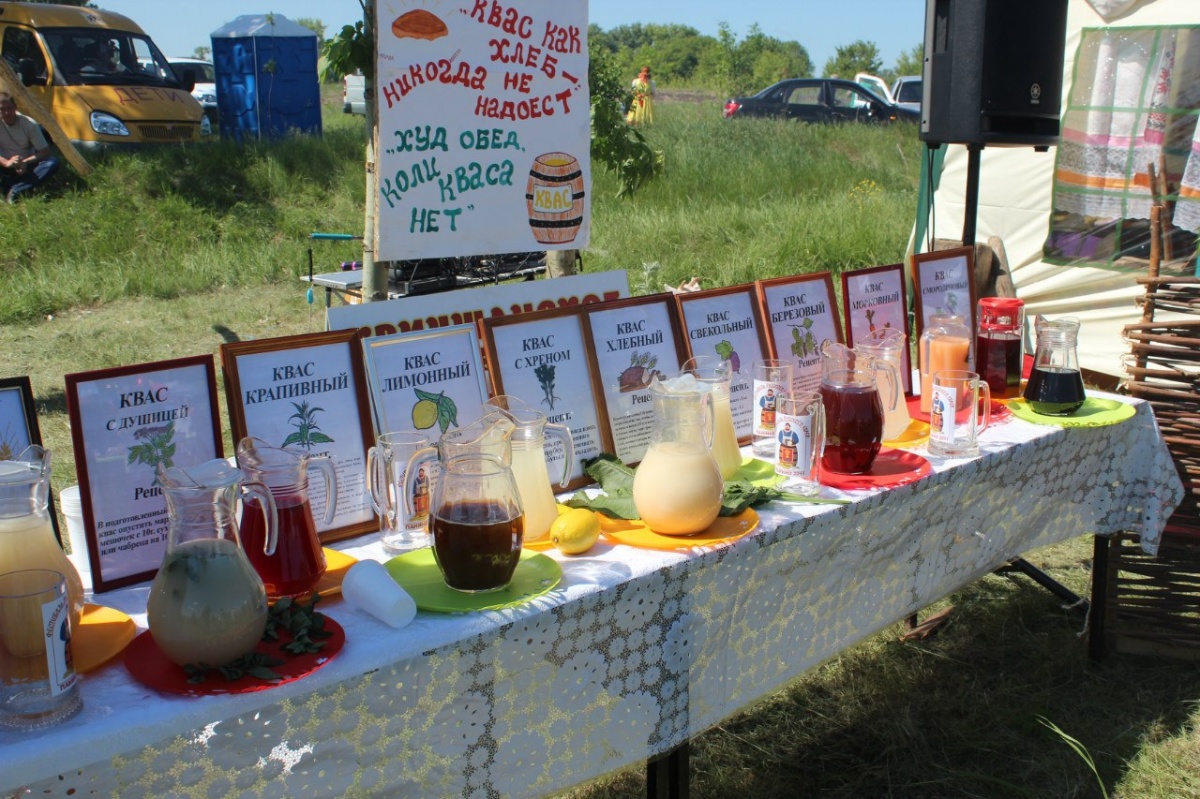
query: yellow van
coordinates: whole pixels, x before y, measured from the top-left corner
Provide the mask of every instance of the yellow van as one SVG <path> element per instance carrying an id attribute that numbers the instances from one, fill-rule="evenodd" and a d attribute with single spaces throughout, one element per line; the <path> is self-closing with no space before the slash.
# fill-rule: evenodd
<path id="1" fill-rule="evenodd" d="M 177 76 L 155 44 L 135 22 L 120 14 L 81 7 L 35 3 L 0 1 L 0 52 L 24 85 L 50 112 L 77 148 L 91 150 L 109 146 L 199 141 L 209 123 L 186 83 L 195 76 Z"/>

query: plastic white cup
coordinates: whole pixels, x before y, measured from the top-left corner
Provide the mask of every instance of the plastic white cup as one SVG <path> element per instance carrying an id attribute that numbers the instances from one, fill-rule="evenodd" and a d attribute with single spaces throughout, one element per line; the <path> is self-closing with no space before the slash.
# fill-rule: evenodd
<path id="1" fill-rule="evenodd" d="M 70 549 L 68 557 L 80 575 L 85 592 L 93 591 L 92 579 L 85 526 L 82 511 L 82 504 L 79 485 L 63 488 L 59 494 L 59 506 L 65 518 Z"/>
<path id="2" fill-rule="evenodd" d="M 404 588 L 398 585 L 380 562 L 372 560 L 362 560 L 353 565 L 344 576 L 341 590 L 343 596 L 350 604 L 367 612 L 395 628 L 402 628 L 414 619 L 417 609 L 413 599 Z"/>

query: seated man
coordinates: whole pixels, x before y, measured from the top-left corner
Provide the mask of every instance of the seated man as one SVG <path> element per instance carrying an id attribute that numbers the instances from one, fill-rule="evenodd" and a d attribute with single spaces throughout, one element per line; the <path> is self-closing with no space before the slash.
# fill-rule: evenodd
<path id="1" fill-rule="evenodd" d="M 9 203 L 14 203 L 21 194 L 42 184 L 57 171 L 59 164 L 57 159 L 52 156 L 49 146 L 39 125 L 27 116 L 18 113 L 14 98 L 8 92 L 0 92 L 0 191 L 3 191 Z"/>

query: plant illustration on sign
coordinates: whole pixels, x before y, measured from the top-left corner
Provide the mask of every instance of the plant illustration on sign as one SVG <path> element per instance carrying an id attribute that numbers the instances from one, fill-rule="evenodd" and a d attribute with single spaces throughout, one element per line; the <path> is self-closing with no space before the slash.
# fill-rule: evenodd
<path id="1" fill-rule="evenodd" d="M 646 388 L 656 378 L 663 378 L 663 374 L 654 368 L 658 360 L 649 352 L 640 355 L 635 350 L 631 356 L 631 365 L 622 372 L 618 378 L 619 391 L 623 393 Z"/>
<path id="2" fill-rule="evenodd" d="M 437 423 L 444 434 L 450 426 L 457 426 L 457 407 L 453 399 L 446 395 L 444 391 L 437 394 L 413 388 L 418 399 L 413 406 L 411 413 L 412 421 L 415 429 L 427 429 Z"/>
<path id="3" fill-rule="evenodd" d="M 556 367 L 550 364 L 542 364 L 535 368 L 534 372 L 544 395 L 542 402 L 548 405 L 550 410 L 553 410 L 555 401 L 559 399 L 554 393 L 554 386 Z"/>
<path id="4" fill-rule="evenodd" d="M 316 414 L 325 410 L 319 407 L 309 407 L 308 402 L 304 401 L 299 403 L 292 402 L 296 412 L 287 419 L 297 430 L 287 436 L 282 445 L 283 449 L 292 444 L 296 444 L 306 449 L 310 449 L 318 444 L 333 443 L 334 439 L 321 432 L 316 420 Z"/>
<path id="5" fill-rule="evenodd" d="M 793 340 L 790 349 L 794 356 L 801 358 L 818 352 L 817 343 L 811 329 L 813 325 L 812 318 L 807 318 L 799 325 L 791 325 Z"/>
<path id="6" fill-rule="evenodd" d="M 876 328 L 874 321 L 874 311 L 871 309 L 867 309 L 865 312 L 865 316 L 868 326 L 869 332 L 874 332 Z"/>
<path id="7" fill-rule="evenodd" d="M 956 292 L 948 292 L 946 299 L 946 308 L 949 314 L 955 314 L 958 303 Z"/>
<path id="8" fill-rule="evenodd" d="M 177 446 L 173 440 L 174 430 L 174 421 L 155 427 L 143 427 L 134 432 L 134 437 L 142 442 L 128 448 L 127 465 L 139 463 L 150 466 L 156 475 L 154 483 L 158 483 L 158 468 L 160 464 L 165 468 L 173 467 L 173 459 Z"/>
<path id="9" fill-rule="evenodd" d="M 715 347 L 715 351 L 720 358 L 725 361 L 729 361 L 733 372 L 740 372 L 740 357 L 737 352 L 733 349 L 733 345 L 727 340 L 721 340 Z"/>
<path id="10" fill-rule="evenodd" d="M 19 441 L 10 424 L 5 426 L 4 432 L 0 436 L 0 460 L 10 460 L 16 453 L 16 447 Z"/>

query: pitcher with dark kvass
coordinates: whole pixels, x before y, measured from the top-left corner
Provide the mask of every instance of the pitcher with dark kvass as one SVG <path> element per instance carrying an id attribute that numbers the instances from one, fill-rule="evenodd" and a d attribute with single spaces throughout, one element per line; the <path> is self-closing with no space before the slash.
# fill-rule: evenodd
<path id="1" fill-rule="evenodd" d="M 1051 321 L 1039 317 L 1035 324 L 1037 347 L 1033 368 L 1023 396 L 1035 413 L 1052 416 L 1068 416 L 1076 412 L 1086 399 L 1077 353 L 1077 339 L 1080 323 L 1076 318 L 1066 317 Z"/>
<path id="2" fill-rule="evenodd" d="M 1024 303 L 1021 299 L 1004 297 L 989 297 L 978 300 L 977 327 L 975 349 L 976 371 L 989 386 L 991 397 L 997 399 L 1010 399 L 1020 395 L 1020 382 L 1023 364 L 1022 338 L 1024 326 Z"/>

